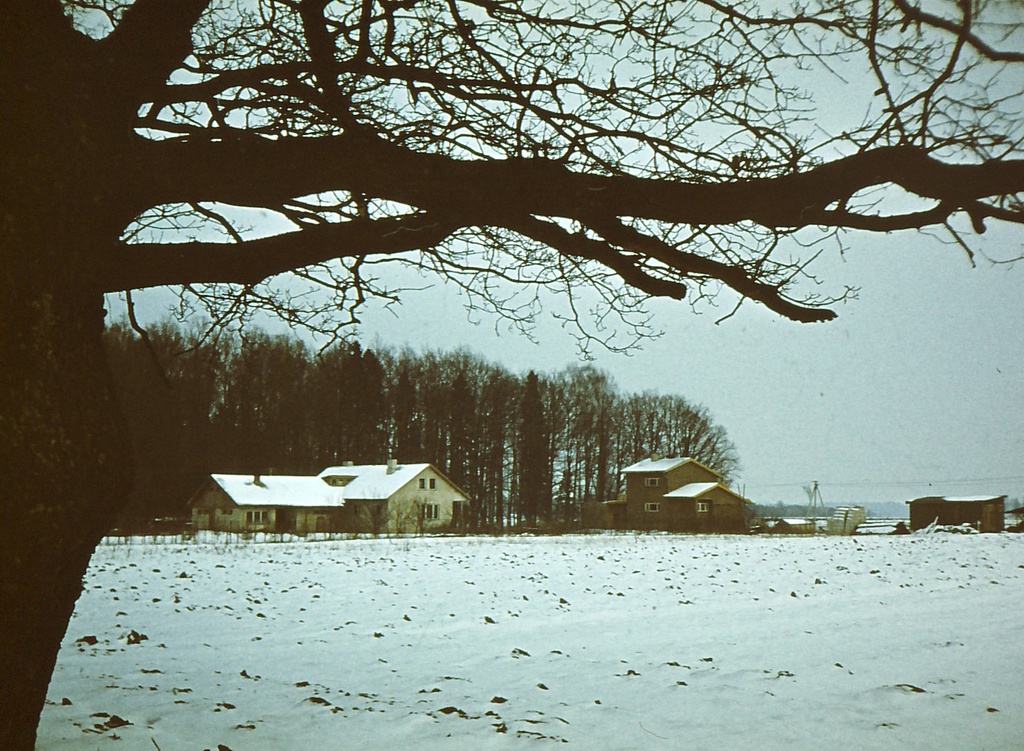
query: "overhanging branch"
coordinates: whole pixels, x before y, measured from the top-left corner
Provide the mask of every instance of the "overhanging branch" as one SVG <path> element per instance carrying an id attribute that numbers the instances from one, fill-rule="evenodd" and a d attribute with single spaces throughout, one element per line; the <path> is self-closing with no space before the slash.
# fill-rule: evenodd
<path id="1" fill-rule="evenodd" d="M 109 259 L 104 277 L 106 292 L 166 285 L 179 285 L 212 282 L 255 284 L 273 275 L 341 257 L 399 253 L 433 246 L 441 242 L 458 227 L 426 214 L 416 214 L 401 217 L 372 220 L 355 220 L 306 228 L 300 231 L 238 243 L 125 244 L 120 247 Z"/>
<path id="2" fill-rule="evenodd" d="M 193 201 L 220 201 L 240 205 L 269 205 L 294 196 L 340 189 L 411 206 L 427 213 L 409 218 L 331 225 L 241 245 L 130 246 L 119 257 L 131 260 L 108 287 L 114 289 L 191 281 L 257 281 L 273 274 L 339 255 L 409 250 L 434 245 L 458 228 L 493 226 L 512 230 L 564 253 L 598 261 L 644 294 L 681 299 L 687 279 L 713 279 L 797 322 L 833 319 L 834 312 L 797 302 L 785 296 L 786 278 L 731 261 L 685 252 L 626 224 L 624 217 L 698 226 L 730 225 L 751 222 L 775 231 L 815 226 L 884 231 L 940 225 L 958 210 L 979 216 L 979 200 L 1024 192 L 1024 160 L 974 164 L 946 164 L 911 146 L 877 149 L 783 176 L 716 184 L 693 184 L 665 179 L 579 174 L 547 159 L 472 161 L 414 152 L 357 132 L 334 137 L 268 140 L 254 137 L 218 143 L 144 143 L 154 204 L 185 194 Z M 888 217 L 856 214 L 845 208 L 849 198 L 867 187 L 894 184 L 918 196 L 940 201 L 933 209 Z M 555 223 L 536 220 L 536 216 L 567 219 L 593 229 L 608 242 L 564 231 Z M 391 235 L 388 220 L 417 232 Z M 651 259 L 669 270 L 663 275 L 645 267 Z"/>
<path id="3" fill-rule="evenodd" d="M 694 225 L 724 225 L 748 221 L 777 230 L 829 223 L 825 208 L 871 186 L 895 184 L 920 197 L 937 199 L 956 209 L 981 199 L 1024 192 L 1024 160 L 1002 160 L 976 164 L 947 164 L 914 147 L 879 148 L 797 172 L 776 177 L 707 184 L 627 176 L 600 176 L 573 172 L 558 163 L 545 159 L 457 160 L 442 155 L 417 153 L 355 132 L 337 137 L 270 139 L 251 137 L 213 143 L 149 142 L 138 144 L 139 161 L 146 174 L 139 176 L 140 195 L 151 205 L 186 200 L 218 201 L 240 205 L 271 205 L 298 196 L 334 190 L 348 190 L 453 216 L 464 225 L 502 224 L 501 216 L 545 215 L 583 220 L 590 215 L 627 216 Z M 923 227 L 932 213 L 920 213 Z"/>
<path id="4" fill-rule="evenodd" d="M 1024 62 L 1024 53 L 996 49 L 992 46 L 970 31 L 969 26 L 923 11 L 904 0 L 893 0 L 894 5 L 903 13 L 908 23 L 924 24 L 947 32 L 963 40 L 979 54 L 992 61 L 1016 63 Z"/>
<path id="5" fill-rule="evenodd" d="M 781 284 L 770 284 L 753 276 L 740 266 L 722 262 L 680 250 L 657 238 L 643 233 L 616 220 L 595 220 L 590 223 L 593 228 L 611 242 L 640 254 L 653 258 L 684 277 L 707 278 L 717 279 L 741 295 L 761 303 L 771 310 L 792 320 L 802 322 L 819 322 L 833 319 L 836 315 L 833 311 L 800 305 L 784 297 Z"/>

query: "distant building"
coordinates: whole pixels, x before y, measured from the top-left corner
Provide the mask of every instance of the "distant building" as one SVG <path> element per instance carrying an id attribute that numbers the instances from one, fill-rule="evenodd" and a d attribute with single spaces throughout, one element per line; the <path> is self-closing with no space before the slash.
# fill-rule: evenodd
<path id="1" fill-rule="evenodd" d="M 626 487 L 624 501 L 611 502 L 616 507 L 608 516 L 617 520 L 627 529 L 684 532 L 745 532 L 748 501 L 724 485 L 722 475 L 691 458 L 653 458 L 644 460 L 623 469 Z"/>
<path id="2" fill-rule="evenodd" d="M 834 509 L 832 515 L 828 518 L 826 530 L 828 535 L 853 535 L 859 526 L 866 522 L 866 513 L 863 506 L 842 506 Z"/>
<path id="3" fill-rule="evenodd" d="M 1006 525 L 1006 531 L 1019 532 L 1024 532 L 1024 507 L 1007 510 L 1004 515 L 1004 522 Z"/>
<path id="4" fill-rule="evenodd" d="M 317 476 L 241 475 L 213 474 L 191 500 L 193 529 L 238 532 L 284 532 L 302 534 L 317 532 L 403 533 L 436 531 L 460 527 L 466 520 L 467 495 L 431 464 L 400 465 L 393 460 L 385 465 L 343 465 L 325 469 Z"/>
<path id="5" fill-rule="evenodd" d="M 982 532 L 1001 532 L 1004 528 L 1004 501 L 1006 496 L 977 496 L 973 497 L 925 497 L 908 501 L 910 512 L 910 530 L 924 529 L 933 523 L 946 526 L 959 526 L 967 524 Z"/>

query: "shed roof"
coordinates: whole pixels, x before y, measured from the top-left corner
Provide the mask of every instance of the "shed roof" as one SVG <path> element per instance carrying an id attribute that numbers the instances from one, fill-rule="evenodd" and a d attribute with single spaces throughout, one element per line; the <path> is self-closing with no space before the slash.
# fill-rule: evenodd
<path id="1" fill-rule="evenodd" d="M 989 496 L 964 496 L 960 497 L 946 496 L 942 497 L 934 496 L 918 498 L 906 502 L 908 503 L 929 502 L 933 503 L 940 502 L 968 503 L 978 503 L 998 501 L 1005 499 L 1006 495 L 991 495 Z"/>
<path id="2" fill-rule="evenodd" d="M 714 488 L 719 486 L 719 483 L 709 482 L 701 483 L 689 483 L 664 494 L 665 498 L 695 498 L 700 496 Z"/>
<path id="3" fill-rule="evenodd" d="M 244 506 L 335 507 L 343 507 L 345 498 L 341 488 L 334 488 L 328 485 L 319 477 L 270 475 L 260 477 L 258 482 L 254 475 L 214 474 L 210 476 L 237 505 Z"/>

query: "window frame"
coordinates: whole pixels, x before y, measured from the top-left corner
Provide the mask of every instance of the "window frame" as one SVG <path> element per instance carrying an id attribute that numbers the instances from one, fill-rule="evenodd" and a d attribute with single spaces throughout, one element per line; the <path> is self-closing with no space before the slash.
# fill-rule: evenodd
<path id="1" fill-rule="evenodd" d="M 659 477 L 644 477 L 644 487 L 659 487 L 661 478 Z"/>
<path id="2" fill-rule="evenodd" d="M 427 503 L 423 505 L 423 517 L 425 521 L 436 521 L 440 519 L 441 505 L 440 503 Z"/>
<path id="3" fill-rule="evenodd" d="M 250 526 L 265 525 L 269 520 L 267 510 L 246 510 L 246 526 Z"/>
<path id="4" fill-rule="evenodd" d="M 645 502 L 644 507 L 644 513 L 661 513 L 661 502 Z"/>
<path id="5" fill-rule="evenodd" d="M 708 513 L 710 510 L 710 501 L 702 501 L 698 500 L 696 503 L 696 513 Z"/>

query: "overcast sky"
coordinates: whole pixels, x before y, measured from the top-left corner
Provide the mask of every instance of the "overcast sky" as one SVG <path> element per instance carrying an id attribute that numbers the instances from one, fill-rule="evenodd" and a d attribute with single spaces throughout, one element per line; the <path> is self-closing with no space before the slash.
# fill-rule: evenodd
<path id="1" fill-rule="evenodd" d="M 655 325 L 665 333 L 629 357 L 595 350 L 595 365 L 609 373 L 623 391 L 678 394 L 707 407 L 736 445 L 742 466 L 734 486 L 756 503 L 806 502 L 804 487 L 817 479 L 826 505 L 904 501 L 918 496 L 999 494 L 1024 499 L 1024 263 L 996 266 L 980 255 L 974 268 L 963 251 L 915 232 L 888 236 L 850 236 L 845 260 L 823 257 L 817 268 L 830 290 L 859 286 L 859 297 L 838 307 L 839 318 L 824 324 L 791 323 L 753 303 L 746 303 L 733 318 L 714 324 L 735 298 L 722 297 L 723 309 L 695 315 L 687 303 L 655 302 Z M 411 347 L 416 350 L 465 348 L 515 372 L 553 372 L 580 362 L 573 338 L 545 315 L 537 327 L 537 344 L 513 333 L 497 333 L 493 318 L 470 324 L 461 296 L 437 282 L 430 290 L 407 294 L 397 313 L 367 311 L 359 338 L 370 346 Z M 986 240 L 991 256 L 1024 256 L 1024 237 L 995 229 Z M 145 296 L 140 310 L 150 322 L 166 314 L 166 294 Z"/>
<path id="2" fill-rule="evenodd" d="M 845 284 L 860 287 L 859 298 L 838 307 L 839 319 L 823 324 L 793 324 L 749 302 L 735 316 L 715 326 L 716 311 L 696 316 L 685 303 L 656 303 L 656 323 L 665 333 L 631 357 L 597 352 L 596 365 L 609 373 L 623 390 L 680 394 L 707 407 L 736 444 L 742 465 L 736 485 L 754 502 L 806 502 L 803 486 L 818 480 L 825 504 L 900 501 L 923 495 L 1024 494 L 1024 299 L 1021 294 L 1024 266 L 993 265 L 980 256 L 974 269 L 963 251 L 916 234 L 850 238 L 846 261 L 824 259 L 820 271 L 833 290 Z M 578 362 L 572 338 L 552 323 L 540 324 L 538 345 L 507 332 L 496 336 L 493 320 L 472 326 L 456 293 L 438 290 L 409 296 L 396 317 L 386 314 L 366 316 L 363 340 L 418 349 L 466 347 L 515 371 L 554 371 Z M 1002 257 L 1021 254 L 1022 238 L 1005 233 L 989 242 Z"/>
<path id="3" fill-rule="evenodd" d="M 679 394 L 708 408 L 736 445 L 741 464 L 736 487 L 755 503 L 806 502 L 804 487 L 817 479 L 826 504 L 902 501 L 919 496 L 1001 494 L 1024 499 L 1024 284 L 1024 265 L 993 265 L 981 254 L 973 268 L 965 252 L 920 232 L 883 236 L 847 235 L 845 261 L 835 254 L 821 258 L 816 267 L 828 293 L 858 286 L 859 298 L 838 307 L 839 319 L 823 324 L 797 324 L 782 319 L 754 303 L 746 303 L 737 314 L 717 326 L 714 320 L 730 309 L 736 299 L 723 295 L 721 309 L 694 315 L 687 303 L 656 302 L 655 326 L 666 333 L 629 357 L 595 350 L 596 365 L 610 374 L 622 390 Z M 432 289 L 405 296 L 397 316 L 385 311 L 363 313 L 362 342 L 417 350 L 466 348 L 515 372 L 553 372 L 579 362 L 573 338 L 548 319 L 540 321 L 537 345 L 512 333 L 496 334 L 493 319 L 470 324 L 460 295 L 437 282 Z M 784 70 L 794 84 L 817 92 L 810 133 L 839 132 L 877 105 L 874 78 L 854 59 L 839 80 L 816 68 Z M 1024 256 L 1024 232 L 993 227 L 979 248 L 1000 259 Z M 165 313 L 166 296 L 150 294 L 141 310 L 151 322 Z M 1014 94 L 1020 86 L 1009 74 L 1000 81 Z"/>

